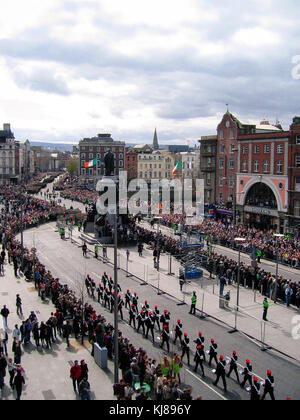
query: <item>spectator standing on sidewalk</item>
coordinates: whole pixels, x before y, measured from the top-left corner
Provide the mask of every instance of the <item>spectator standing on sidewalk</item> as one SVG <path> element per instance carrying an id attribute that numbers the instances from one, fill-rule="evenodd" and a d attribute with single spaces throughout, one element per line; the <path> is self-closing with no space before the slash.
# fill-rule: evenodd
<path id="1" fill-rule="evenodd" d="M 4 328 L 7 329 L 8 327 L 8 316 L 10 312 L 8 308 L 7 308 L 5 304 L 1 310 L 1 314 L 3 318 Z"/>
<path id="2" fill-rule="evenodd" d="M 19 367 L 17 367 L 16 372 L 16 374 L 13 381 L 13 389 L 15 389 L 17 394 L 16 400 L 20 400 L 23 388 L 23 384 L 25 384 L 25 380 L 21 370 Z"/>
<path id="3" fill-rule="evenodd" d="M 79 388 L 79 394 L 81 398 L 81 400 L 91 400 L 90 393 L 90 384 L 87 379 L 88 378 L 84 378 L 80 383 Z"/>
<path id="4" fill-rule="evenodd" d="M 72 379 L 74 391 L 74 392 L 78 391 L 76 389 L 76 384 L 79 393 L 79 380 L 81 376 L 81 367 L 78 362 L 79 361 L 75 360 L 74 365 L 71 367 L 70 372 L 70 378 Z"/>
<path id="5" fill-rule="evenodd" d="M 23 315 L 22 308 L 22 301 L 18 293 L 16 296 L 16 307 L 17 315 Z"/>

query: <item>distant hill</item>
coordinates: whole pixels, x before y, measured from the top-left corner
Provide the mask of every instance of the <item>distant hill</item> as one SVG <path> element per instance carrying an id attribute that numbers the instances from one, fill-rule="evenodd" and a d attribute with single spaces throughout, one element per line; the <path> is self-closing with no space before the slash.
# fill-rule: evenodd
<path id="1" fill-rule="evenodd" d="M 31 141 L 30 144 L 32 146 L 41 146 L 46 149 L 53 150 L 57 150 L 62 152 L 71 151 L 72 151 L 73 146 L 77 145 L 76 144 L 60 143 L 53 143 L 41 142 Z"/>

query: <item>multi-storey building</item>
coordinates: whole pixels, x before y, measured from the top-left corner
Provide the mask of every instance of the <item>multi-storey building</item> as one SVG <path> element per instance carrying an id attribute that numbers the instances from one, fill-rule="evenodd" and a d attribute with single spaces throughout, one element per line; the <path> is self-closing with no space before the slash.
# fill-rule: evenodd
<path id="1" fill-rule="evenodd" d="M 181 174 L 184 179 L 188 178 L 193 179 L 198 179 L 200 176 L 200 149 L 197 149 L 192 151 L 186 152 L 181 152 L 179 155 L 181 163 Z"/>
<path id="2" fill-rule="evenodd" d="M 293 123 L 290 127 L 289 159 L 288 171 L 289 175 L 289 229 L 291 232 L 300 231 L 300 116 L 298 116 L 293 119 Z"/>
<path id="3" fill-rule="evenodd" d="M 138 154 L 138 178 L 143 179 L 149 182 L 153 179 L 165 179 L 172 180 L 172 172 L 175 166 L 175 163 L 179 160 L 179 156 L 170 153 L 166 151 L 159 151 L 157 150 L 152 153 Z"/>
<path id="4" fill-rule="evenodd" d="M 11 131 L 10 124 L 3 124 L 3 130 L 0 130 L 0 183 L 7 185 L 13 184 L 17 184 L 19 180 L 19 171 L 20 143 L 16 141 L 13 132 Z"/>
<path id="5" fill-rule="evenodd" d="M 138 153 L 136 149 L 131 147 L 126 147 L 125 152 L 125 170 L 127 173 L 127 179 L 129 180 L 136 179 L 138 175 Z"/>
<path id="6" fill-rule="evenodd" d="M 103 162 L 106 154 L 109 150 L 114 154 L 115 160 L 115 170 L 114 174 L 117 175 L 125 169 L 125 142 L 113 140 L 110 134 L 98 134 L 98 137 L 89 138 L 85 138 L 79 142 L 79 177 L 81 182 L 95 185 L 101 179 L 105 172 L 105 167 Z M 97 164 L 94 166 L 89 168 L 85 168 L 85 163 L 93 160 L 97 158 Z"/>
<path id="7" fill-rule="evenodd" d="M 207 206 L 215 204 L 216 200 L 216 166 L 217 140 L 217 136 L 202 136 L 200 141 L 200 175 L 203 180 L 204 178 L 204 201 Z"/>
<path id="8" fill-rule="evenodd" d="M 289 145 L 290 131 L 279 131 L 271 133 L 265 132 L 238 136 L 238 161 L 236 187 L 236 206 L 240 217 L 240 221 L 245 225 L 262 229 L 274 229 L 285 233 L 288 223 L 288 187 L 289 183 L 288 170 Z"/>

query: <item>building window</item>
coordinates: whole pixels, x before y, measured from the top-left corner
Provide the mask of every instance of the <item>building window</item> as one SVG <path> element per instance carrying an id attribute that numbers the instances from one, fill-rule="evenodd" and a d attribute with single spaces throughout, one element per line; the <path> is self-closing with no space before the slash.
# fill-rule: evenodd
<path id="1" fill-rule="evenodd" d="M 243 153 L 245 156 L 248 152 L 248 146 L 243 146 Z"/>
<path id="2" fill-rule="evenodd" d="M 223 154 L 224 154 L 225 148 L 225 146 L 224 145 L 220 145 L 220 153 Z"/>
<path id="3" fill-rule="evenodd" d="M 264 148 L 264 152 L 265 154 L 269 154 L 270 152 L 270 146 L 269 145 L 265 145 Z"/>
<path id="4" fill-rule="evenodd" d="M 300 177 L 295 177 L 295 191 L 300 192 Z"/>
<path id="5" fill-rule="evenodd" d="M 269 172 L 269 161 L 267 160 L 268 161 L 264 161 L 263 168 L 264 166 L 264 172 L 267 173 Z"/>
<path id="6" fill-rule="evenodd" d="M 278 161 L 277 164 L 277 173 L 282 173 L 283 171 L 283 165 L 282 161 Z"/>
<path id="7" fill-rule="evenodd" d="M 234 187 L 234 176 L 231 175 L 229 178 L 229 187 L 232 187 L 230 188 Z"/>
<path id="8" fill-rule="evenodd" d="M 230 129 L 230 139 L 233 139 L 234 137 L 234 130 L 232 129 Z"/>
<path id="9" fill-rule="evenodd" d="M 296 154 L 295 159 L 295 165 L 296 167 L 300 167 L 300 154 Z"/>
<path id="10" fill-rule="evenodd" d="M 224 139 L 224 132 L 222 129 L 220 132 L 220 139 Z"/>
<path id="11" fill-rule="evenodd" d="M 300 135 L 296 135 L 296 144 L 299 145 L 300 145 Z"/>
<path id="12" fill-rule="evenodd" d="M 122 168 L 123 168 L 123 160 L 119 160 L 119 167 Z"/>
<path id="13" fill-rule="evenodd" d="M 84 167 L 82 170 L 81 168 L 81 174 L 84 175 L 86 174 L 86 171 Z"/>
<path id="14" fill-rule="evenodd" d="M 223 198 L 223 193 L 219 193 L 219 202 L 222 202 Z"/>
<path id="15" fill-rule="evenodd" d="M 247 172 L 247 160 L 243 160 L 242 165 L 242 170 L 243 172 Z"/>
<path id="16" fill-rule="evenodd" d="M 94 157 L 93 153 L 89 153 L 89 159 L 93 159 L 93 155 Z"/>
<path id="17" fill-rule="evenodd" d="M 82 159 L 85 159 L 85 153 L 82 153 L 81 156 Z"/>
<path id="18" fill-rule="evenodd" d="M 281 144 L 277 146 L 277 152 L 278 154 L 282 154 L 283 152 L 283 145 Z"/>
<path id="19" fill-rule="evenodd" d="M 211 173 L 207 173 L 206 178 L 206 183 L 209 187 L 211 184 Z"/>
<path id="20" fill-rule="evenodd" d="M 219 169 L 224 169 L 224 159 L 222 158 L 220 158 L 219 163 Z"/>
<path id="21" fill-rule="evenodd" d="M 254 152 L 255 154 L 259 154 L 260 152 L 260 146 L 255 146 L 254 148 Z"/>
<path id="22" fill-rule="evenodd" d="M 121 152 L 119 155 L 119 159 L 123 159 L 123 154 Z"/>
<path id="23" fill-rule="evenodd" d="M 295 200 L 294 203 L 294 216 L 299 217 L 300 217 L 300 202 L 299 200 Z"/>
<path id="24" fill-rule="evenodd" d="M 230 153 L 234 153 L 236 151 L 235 146 L 234 144 L 231 144 L 230 149 Z"/>
<path id="25" fill-rule="evenodd" d="M 232 158 L 230 159 L 229 160 L 229 169 L 233 170 L 234 168 L 234 159 Z"/>
<path id="26" fill-rule="evenodd" d="M 259 161 L 255 160 L 254 163 L 254 172 L 257 172 L 255 173 L 259 172 Z"/>
<path id="27" fill-rule="evenodd" d="M 222 175 L 219 179 L 219 186 L 222 187 L 223 187 L 223 177 Z"/>

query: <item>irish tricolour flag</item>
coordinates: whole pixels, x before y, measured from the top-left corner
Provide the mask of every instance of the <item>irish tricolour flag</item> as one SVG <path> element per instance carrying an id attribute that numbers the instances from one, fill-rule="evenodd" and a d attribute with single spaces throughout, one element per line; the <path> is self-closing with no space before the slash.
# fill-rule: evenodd
<path id="1" fill-rule="evenodd" d="M 174 178 L 176 174 L 180 169 L 181 167 L 181 161 L 179 160 L 177 164 L 173 170 L 172 175 Z"/>
<path id="2" fill-rule="evenodd" d="M 85 163 L 84 167 L 87 168 L 89 168 L 95 166 L 97 163 L 97 158 L 94 159 L 90 161 Z"/>

